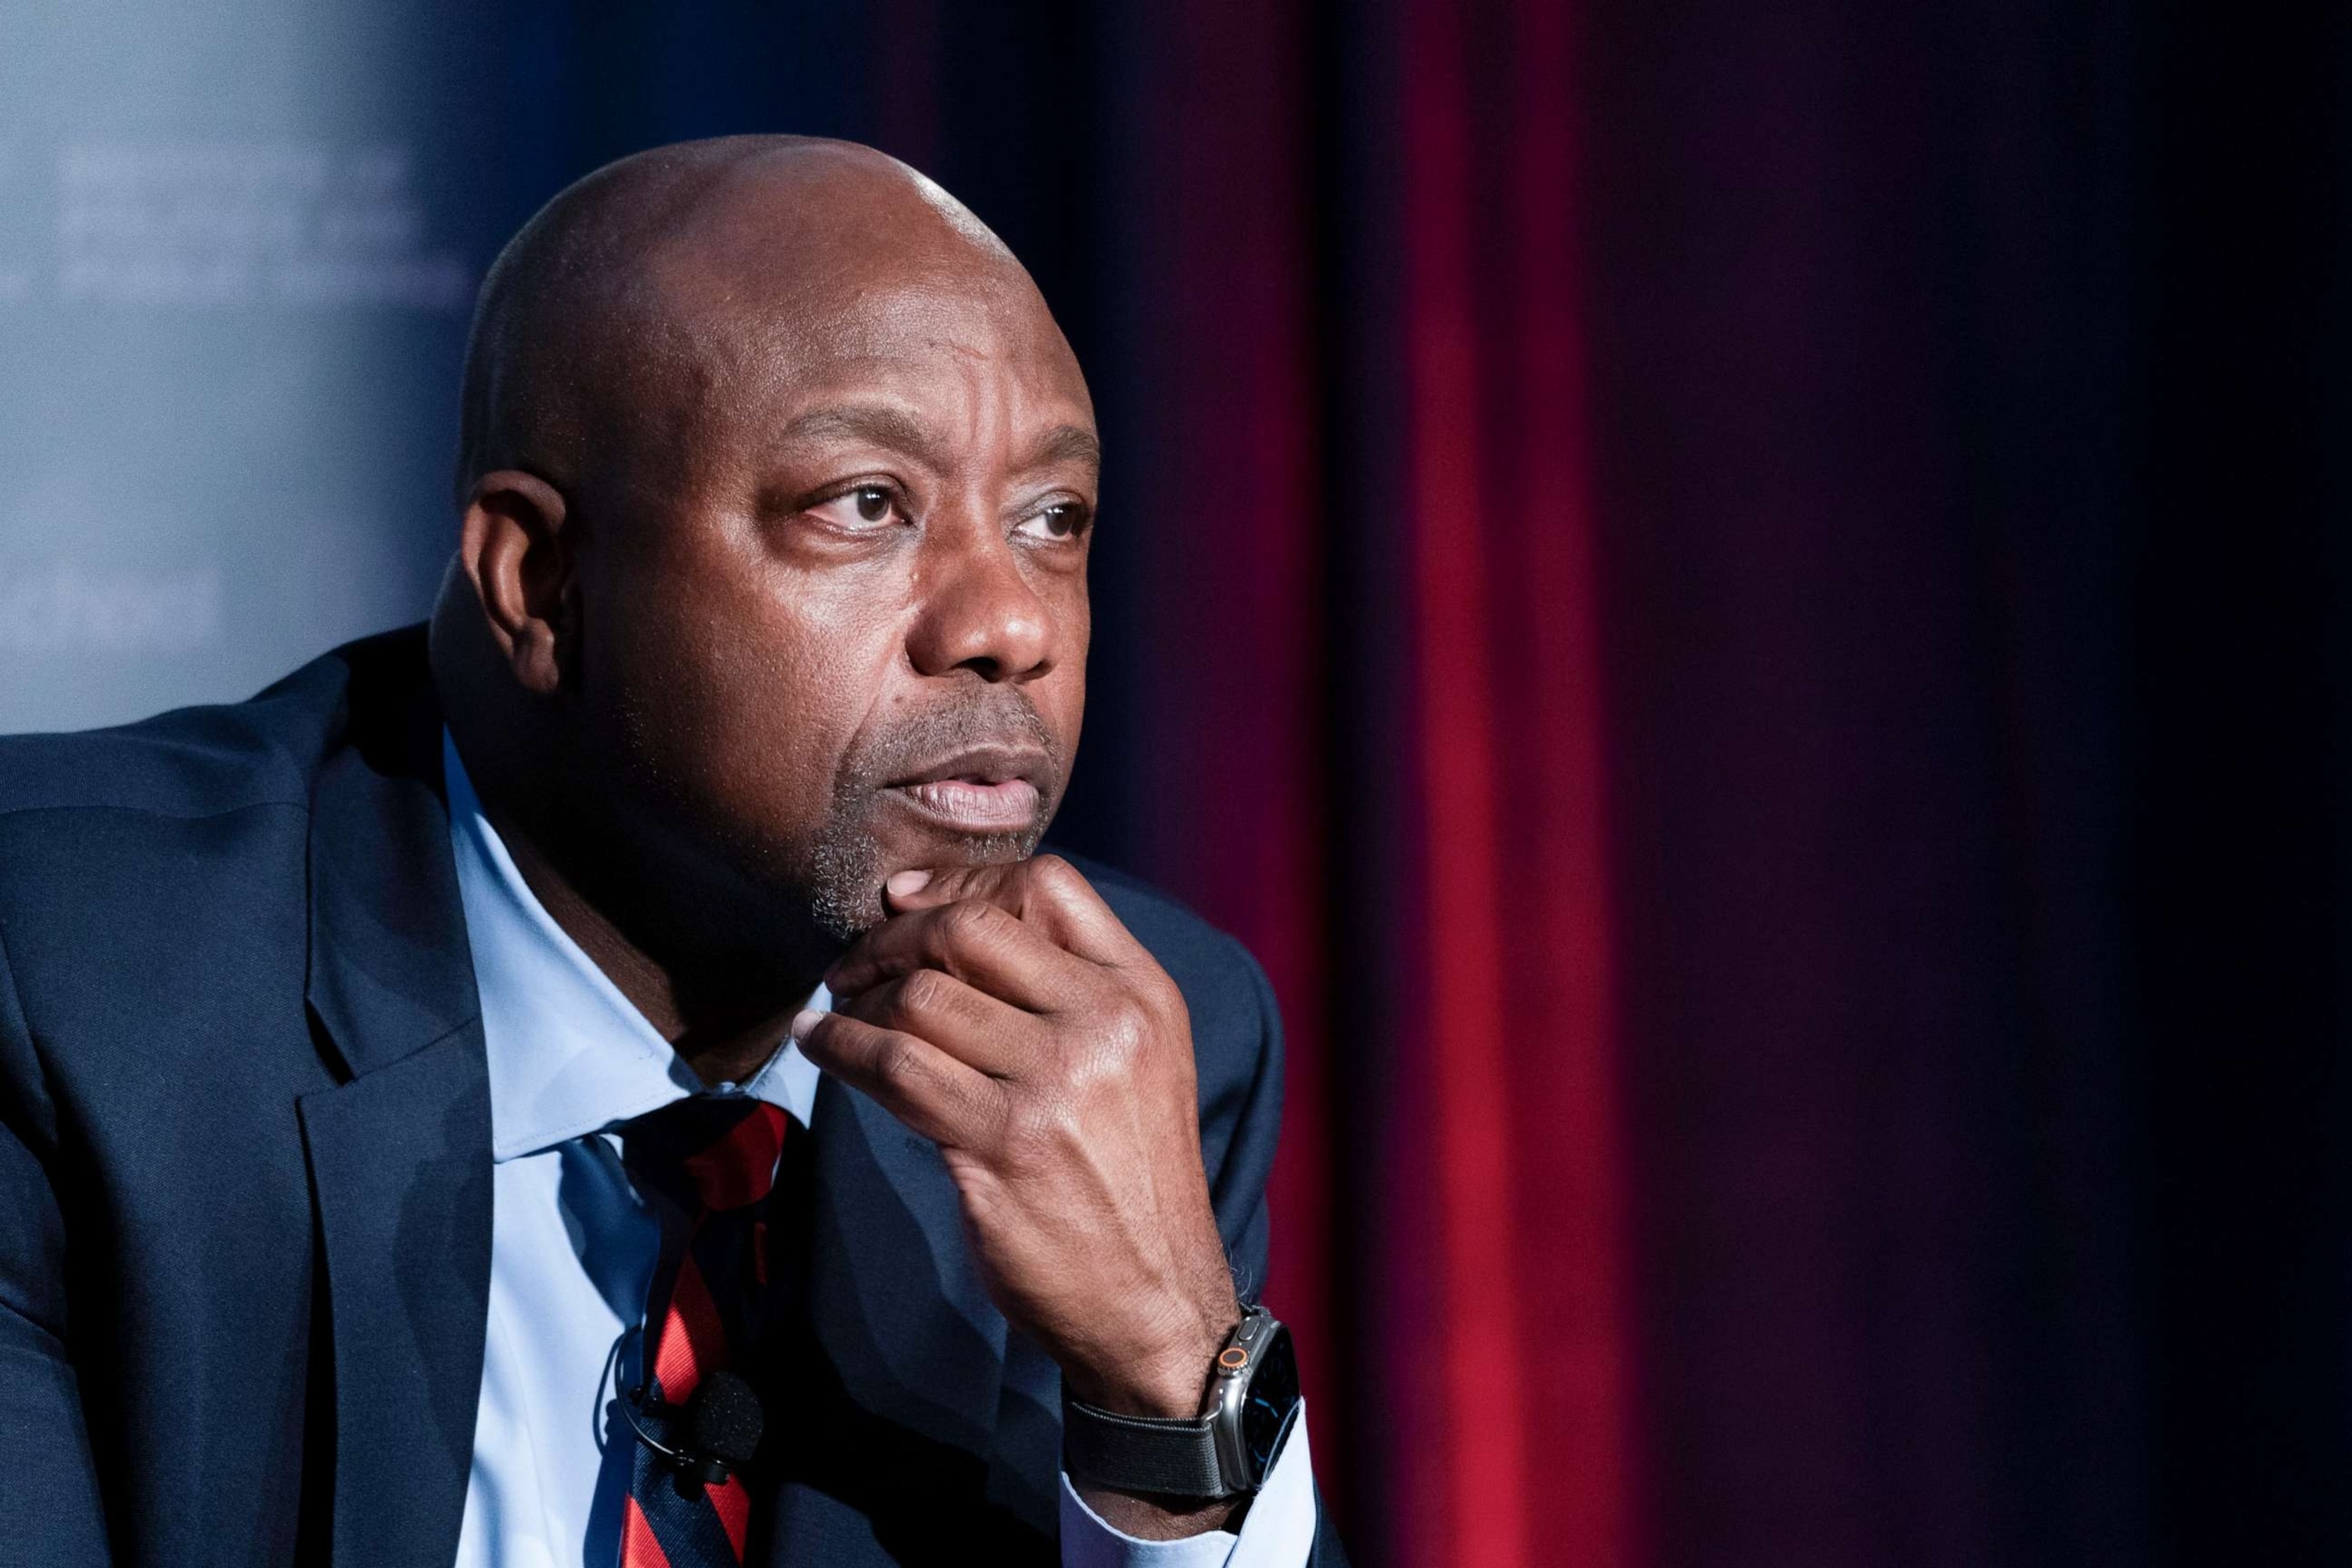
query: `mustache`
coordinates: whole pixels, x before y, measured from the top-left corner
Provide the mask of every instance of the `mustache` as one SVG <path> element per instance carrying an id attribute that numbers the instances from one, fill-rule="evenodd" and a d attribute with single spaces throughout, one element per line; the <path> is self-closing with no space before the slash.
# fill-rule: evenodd
<path id="1" fill-rule="evenodd" d="M 894 719 L 887 727 L 868 731 L 845 758 L 836 789 L 842 798 L 867 795 L 944 755 L 985 747 L 1041 752 L 1048 758 L 1052 784 L 1043 804 L 1048 807 L 1058 797 L 1066 776 L 1068 760 L 1059 740 L 1023 691 L 1009 686 L 986 686 L 968 700 L 956 700 Z"/>

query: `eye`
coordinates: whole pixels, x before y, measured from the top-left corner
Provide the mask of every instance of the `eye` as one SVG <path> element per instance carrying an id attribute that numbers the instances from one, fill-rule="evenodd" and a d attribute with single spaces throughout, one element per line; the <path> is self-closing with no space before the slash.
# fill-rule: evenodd
<path id="1" fill-rule="evenodd" d="M 869 531 L 889 524 L 905 514 L 896 492 L 890 486 L 865 483 L 809 508 L 810 514 L 824 519 L 836 526 L 854 531 Z"/>
<path id="2" fill-rule="evenodd" d="M 1024 518 L 1016 529 L 1017 532 L 1032 538 L 1056 541 L 1068 540 L 1083 531 L 1088 520 L 1087 509 L 1081 503 L 1070 500 L 1050 502 Z"/>

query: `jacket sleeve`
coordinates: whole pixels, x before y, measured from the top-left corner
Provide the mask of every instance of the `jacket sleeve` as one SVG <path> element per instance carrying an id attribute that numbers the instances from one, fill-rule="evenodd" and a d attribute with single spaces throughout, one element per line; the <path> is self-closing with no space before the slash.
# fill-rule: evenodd
<path id="1" fill-rule="evenodd" d="M 1239 1294 L 1249 1302 L 1260 1299 L 1266 1282 L 1270 1240 L 1267 1191 L 1276 1150 L 1283 1103 L 1284 1041 L 1277 1004 L 1263 970 L 1240 944 L 1226 938 L 1236 964 L 1246 978 L 1254 1046 L 1233 1098 L 1233 1130 L 1223 1141 L 1223 1155 L 1209 1172 L 1213 1204 Z M 1203 1109 L 1212 1121 L 1223 1108 L 1213 1104 Z"/>
<path id="2" fill-rule="evenodd" d="M 109 1561 L 103 1510 L 68 1335 L 65 1276 L 66 1223 L 52 1177 L 58 1157 L 57 1118 L 0 935 L 0 1385 L 9 1392 L 0 1402 L 0 1518 L 7 1521 L 8 1562 L 30 1568 L 79 1568 Z"/>

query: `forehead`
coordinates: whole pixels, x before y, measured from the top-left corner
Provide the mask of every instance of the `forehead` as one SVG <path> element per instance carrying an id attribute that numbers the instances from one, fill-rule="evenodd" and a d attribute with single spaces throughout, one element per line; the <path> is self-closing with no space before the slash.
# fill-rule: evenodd
<path id="1" fill-rule="evenodd" d="M 806 209 L 743 214 L 665 245 L 646 275 L 665 339 L 698 389 L 705 416 L 748 415 L 760 426 L 815 403 L 870 395 L 962 422 L 986 413 L 997 422 L 1092 425 L 1091 403 L 1075 358 L 1034 285 L 1007 255 L 976 244 L 924 205 L 910 212 L 894 203 L 874 210 L 853 208 L 828 219 Z"/>

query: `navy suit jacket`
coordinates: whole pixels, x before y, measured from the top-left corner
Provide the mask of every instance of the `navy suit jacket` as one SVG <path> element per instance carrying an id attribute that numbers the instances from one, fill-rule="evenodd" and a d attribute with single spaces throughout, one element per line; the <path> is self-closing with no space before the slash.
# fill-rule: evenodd
<path id="1" fill-rule="evenodd" d="M 491 1249 L 491 1122 L 478 1003 L 451 858 L 436 708 L 418 627 L 342 647 L 241 705 L 184 710 L 111 731 L 0 739 L 0 1540 L 11 1564 L 433 1564 L 453 1558 L 473 1447 Z M 788 1384 L 767 1397 L 777 1480 L 754 1563 L 1054 1562 L 1058 1463 L 1058 1371 L 990 1305 L 961 1238 L 955 1192 L 935 1148 L 830 1078 L 814 1116 L 803 1309 Z M 1108 901 L 1181 986 L 1194 1026 L 1203 1156 L 1224 1241 L 1241 1275 L 1262 1279 L 1282 1071 L 1277 1016 L 1263 974 L 1238 944 L 1140 884 L 1089 866 Z M 1325 1529 L 1318 1560 L 1339 1561 Z"/>

